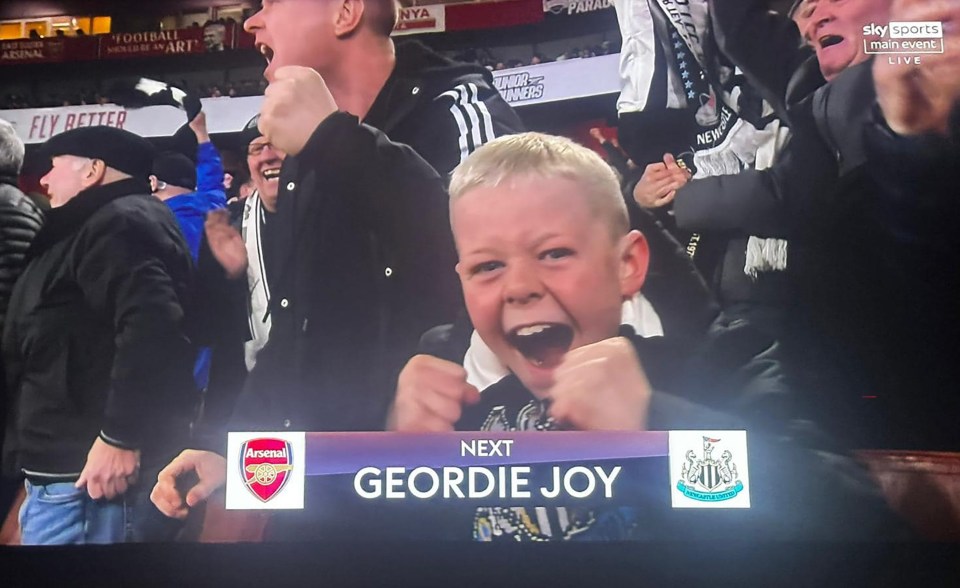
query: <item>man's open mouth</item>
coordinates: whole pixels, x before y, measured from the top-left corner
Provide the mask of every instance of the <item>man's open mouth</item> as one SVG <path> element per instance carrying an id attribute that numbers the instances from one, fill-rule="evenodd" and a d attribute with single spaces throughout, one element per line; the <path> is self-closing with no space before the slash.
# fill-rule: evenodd
<path id="1" fill-rule="evenodd" d="M 507 335 L 507 339 L 525 358 L 538 367 L 554 367 L 559 365 L 570 346 L 573 340 L 573 329 L 568 325 L 557 323 L 539 323 L 515 328 Z"/>
<path id="2" fill-rule="evenodd" d="M 267 169 L 262 171 L 262 175 L 265 180 L 275 180 L 279 179 L 281 170 L 278 168 Z"/>
<path id="3" fill-rule="evenodd" d="M 820 38 L 819 41 L 821 49 L 825 49 L 841 43 L 844 41 L 844 37 L 837 35 L 827 35 Z"/>
<path id="4" fill-rule="evenodd" d="M 265 59 L 268 65 L 269 65 L 273 58 L 274 54 L 273 50 L 265 44 L 260 43 L 256 45 L 258 50 Z"/>

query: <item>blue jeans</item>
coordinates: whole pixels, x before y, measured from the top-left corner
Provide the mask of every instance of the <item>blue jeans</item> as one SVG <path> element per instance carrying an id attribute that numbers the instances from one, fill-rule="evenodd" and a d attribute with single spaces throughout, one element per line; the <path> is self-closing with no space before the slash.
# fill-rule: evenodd
<path id="1" fill-rule="evenodd" d="M 148 541 L 165 541 L 174 539 L 180 527 L 180 522 L 165 517 L 156 510 L 149 499 L 149 488 L 141 487 L 132 488 L 124 495 L 110 501 L 103 500 L 93 501 L 85 489 L 77 490 L 72 482 L 35 485 L 26 480 L 26 498 L 20 510 L 21 544 L 27 545 L 103 544 Z"/>

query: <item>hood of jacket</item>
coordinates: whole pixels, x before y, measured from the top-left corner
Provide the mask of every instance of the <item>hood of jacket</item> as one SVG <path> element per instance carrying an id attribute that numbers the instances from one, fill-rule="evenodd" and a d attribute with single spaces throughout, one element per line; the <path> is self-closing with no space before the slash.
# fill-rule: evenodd
<path id="1" fill-rule="evenodd" d="M 363 122 L 379 129 L 389 136 L 392 129 L 412 111 L 422 104 L 428 103 L 444 92 L 460 84 L 473 83 L 480 87 L 494 87 L 493 77 L 490 71 L 480 65 L 457 62 L 441 55 L 418 41 L 405 41 L 397 44 L 395 67 Z"/>

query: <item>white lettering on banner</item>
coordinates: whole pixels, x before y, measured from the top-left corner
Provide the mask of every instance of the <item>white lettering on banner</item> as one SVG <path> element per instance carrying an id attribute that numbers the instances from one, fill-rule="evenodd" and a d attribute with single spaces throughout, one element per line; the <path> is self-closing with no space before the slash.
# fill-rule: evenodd
<path id="1" fill-rule="evenodd" d="M 544 87 L 542 83 L 543 77 L 532 78 L 528 72 L 522 72 L 521 73 L 506 75 L 495 78 L 495 86 L 505 100 L 510 103 L 539 99 L 543 97 Z"/>
<path id="2" fill-rule="evenodd" d="M 619 65 L 619 54 L 615 54 L 582 59 L 574 59 L 493 72 L 495 86 L 507 102 L 515 107 L 620 92 Z"/>
<path id="3" fill-rule="evenodd" d="M 888 57 L 888 64 L 919 64 L 922 55 L 931 54 L 942 54 L 945 50 L 942 22 L 891 22 L 887 25 L 872 23 L 864 26 L 862 30 L 864 37 L 863 42 L 865 54 L 900 54 L 910 56 L 905 58 L 895 57 Z"/>
<path id="4" fill-rule="evenodd" d="M 179 39 L 179 32 L 175 30 L 171 31 L 153 32 L 123 33 L 114 34 L 110 36 L 111 40 L 115 43 L 130 44 L 147 43 L 151 43 L 159 41 L 174 41 Z"/>
<path id="5" fill-rule="evenodd" d="M 698 134 L 697 141 L 699 146 L 710 145 L 720 140 L 726 135 L 733 113 L 724 107 L 721 112 L 721 119 L 719 125 L 715 128 Z"/>
<path id="6" fill-rule="evenodd" d="M 41 59 L 44 57 L 42 49 L 35 50 L 13 50 L 5 51 L 0 54 L 0 60 L 9 60 L 32 59 Z"/>
<path id="7" fill-rule="evenodd" d="M 614 7 L 610 0 L 544 0 L 543 4 L 544 12 L 548 12 L 559 15 L 565 12 L 569 15 L 585 13 L 601 10 Z"/>
<path id="8" fill-rule="evenodd" d="M 44 141 L 57 134 L 76 128 L 98 126 L 110 126 L 123 129 L 126 121 L 127 113 L 122 108 L 116 107 L 107 109 L 96 106 L 97 110 L 76 110 L 62 114 L 53 113 L 35 115 L 30 118 L 29 132 L 25 142 L 32 143 Z"/>
<path id="9" fill-rule="evenodd" d="M 404 499 L 411 496 L 422 499 L 441 497 L 445 499 L 457 498 L 480 499 L 496 496 L 501 499 L 529 499 L 533 494 L 525 488 L 530 484 L 531 466 L 500 466 L 495 468 L 475 467 L 442 467 L 438 473 L 427 467 L 418 467 L 409 472 L 403 467 L 387 467 L 383 469 L 372 467 L 362 467 L 354 477 L 354 489 L 357 495 L 365 499 Z M 615 466 L 608 471 L 600 466 L 591 467 L 575 466 L 568 469 L 560 466 L 552 466 L 549 484 L 542 486 L 535 492 L 545 499 L 568 498 L 583 499 L 599 493 L 606 499 L 614 499 L 614 486 L 623 466 Z"/>
<path id="10" fill-rule="evenodd" d="M 248 448 L 245 454 L 244 458 L 272 458 L 287 459 L 288 455 L 286 449 L 276 450 L 255 450 L 251 448 Z"/>

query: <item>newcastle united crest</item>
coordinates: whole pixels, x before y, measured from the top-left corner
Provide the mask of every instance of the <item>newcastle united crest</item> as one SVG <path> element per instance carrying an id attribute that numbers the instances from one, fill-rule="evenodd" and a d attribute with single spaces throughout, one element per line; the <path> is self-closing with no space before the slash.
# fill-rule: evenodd
<path id="1" fill-rule="evenodd" d="M 703 436 L 703 456 L 699 458 L 693 450 L 687 450 L 681 472 L 681 478 L 677 484 L 677 488 L 684 496 L 697 501 L 714 503 L 729 500 L 737 496 L 744 488 L 742 481 L 740 481 L 733 455 L 728 449 L 721 452 L 719 459 L 713 457 L 713 453 L 721 439 Z"/>

